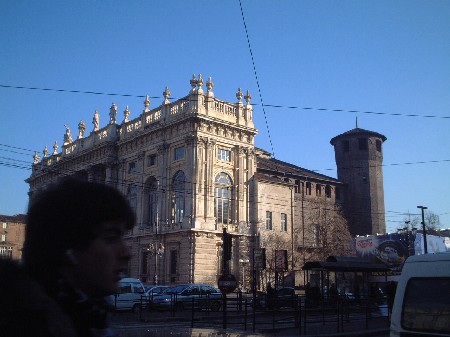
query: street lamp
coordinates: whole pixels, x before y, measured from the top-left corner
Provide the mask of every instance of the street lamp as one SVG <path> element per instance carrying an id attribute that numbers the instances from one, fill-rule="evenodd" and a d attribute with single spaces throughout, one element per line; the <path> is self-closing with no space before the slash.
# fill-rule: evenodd
<path id="1" fill-rule="evenodd" d="M 249 263 L 249 259 L 246 259 L 242 258 L 240 259 L 239 260 L 239 261 L 242 265 L 242 290 L 246 289 L 245 288 L 245 264 Z"/>
<path id="2" fill-rule="evenodd" d="M 154 281 L 154 285 L 158 285 L 158 257 L 160 257 L 164 254 L 165 248 L 163 244 L 163 243 L 156 244 L 152 243 L 149 243 L 147 250 L 148 251 L 150 255 L 155 257 L 155 266 Z"/>
<path id="3" fill-rule="evenodd" d="M 424 253 L 427 254 L 427 247 L 426 230 L 424 216 L 424 210 L 428 208 L 424 206 L 418 206 L 416 207 L 421 209 L 422 219 L 422 227 L 423 231 L 424 249 Z"/>
<path id="4" fill-rule="evenodd" d="M 411 235 L 414 237 L 417 231 L 417 229 L 413 227 L 414 228 L 411 228 L 409 227 L 410 223 L 410 221 L 405 221 L 405 226 L 406 227 L 397 229 L 397 231 L 400 236 L 400 233 L 403 237 L 406 243 L 407 249 L 407 255 L 408 257 L 411 256 L 412 247 L 411 246 Z"/>

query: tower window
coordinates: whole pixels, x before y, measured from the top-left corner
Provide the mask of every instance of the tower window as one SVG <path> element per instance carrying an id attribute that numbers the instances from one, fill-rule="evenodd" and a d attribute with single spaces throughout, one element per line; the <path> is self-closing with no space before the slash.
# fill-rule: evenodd
<path id="1" fill-rule="evenodd" d="M 316 196 L 321 196 L 321 194 L 322 186 L 320 184 L 316 184 Z"/>
<path id="2" fill-rule="evenodd" d="M 363 150 L 364 151 L 368 150 L 368 139 L 366 138 L 358 138 L 358 146 L 359 150 Z"/>
<path id="3" fill-rule="evenodd" d="M 344 153 L 348 153 L 350 149 L 350 145 L 349 140 L 343 140 L 342 144 L 342 148 Z"/>
<path id="4" fill-rule="evenodd" d="M 340 199 L 341 197 L 341 192 L 339 187 L 335 187 L 335 197 L 336 199 Z"/>
<path id="5" fill-rule="evenodd" d="M 310 182 L 306 182 L 306 195 L 311 195 L 311 184 Z"/>
<path id="6" fill-rule="evenodd" d="M 379 152 L 383 151 L 382 150 L 382 144 L 380 140 L 376 140 L 376 150 Z"/>
<path id="7" fill-rule="evenodd" d="M 325 193 L 327 198 L 331 198 L 331 189 L 330 185 L 326 185 L 325 189 Z"/>

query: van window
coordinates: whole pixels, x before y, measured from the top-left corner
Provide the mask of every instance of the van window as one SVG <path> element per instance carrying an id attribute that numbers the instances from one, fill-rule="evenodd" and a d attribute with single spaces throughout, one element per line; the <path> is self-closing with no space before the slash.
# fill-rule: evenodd
<path id="1" fill-rule="evenodd" d="M 408 281 L 405 292 L 401 322 L 403 328 L 420 332 L 450 333 L 450 278 L 448 277 L 440 278 L 412 278 Z"/>

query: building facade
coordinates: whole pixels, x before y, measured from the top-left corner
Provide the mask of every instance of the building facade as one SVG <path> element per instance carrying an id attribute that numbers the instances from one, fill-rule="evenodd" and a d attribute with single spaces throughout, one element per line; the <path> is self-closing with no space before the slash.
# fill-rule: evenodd
<path id="1" fill-rule="evenodd" d="M 133 119 L 127 106 L 123 112 L 123 120 L 118 122 L 116 104 L 112 104 L 106 126 L 100 128 L 100 114 L 95 111 L 92 131 L 85 137 L 86 125 L 82 120 L 78 126 L 78 136 L 74 140 L 67 125 L 61 152 L 55 142 L 52 155 L 45 147 L 42 159 L 36 152 L 31 176 L 27 181 L 30 186 L 30 198 L 38 191 L 63 176 L 76 176 L 82 179 L 113 185 L 125 194 L 136 214 L 137 225 L 125 236 L 133 256 L 129 266 L 129 275 L 150 283 L 171 284 L 197 282 L 215 284 L 225 265 L 240 281 L 241 287 L 248 288 L 253 267 L 253 248 L 266 247 L 268 266 L 265 272 L 258 271 L 258 286 L 274 278 L 276 250 L 286 251 L 287 263 L 281 274 L 295 279 L 305 260 L 336 249 L 335 223 L 341 223 L 346 230 L 345 203 L 346 184 L 340 180 L 323 175 L 274 159 L 267 152 L 254 147 L 254 139 L 258 132 L 253 123 L 253 111 L 250 94 L 238 90 L 235 103 L 226 102 L 214 97 L 212 79 L 207 80 L 204 92 L 202 76 L 190 79 L 191 89 L 186 97 L 170 102 L 170 90 L 166 87 L 162 104 L 151 110 L 148 96 L 144 103 L 144 110 Z M 232 259 L 226 264 L 222 260 L 222 238 L 224 228 L 232 237 Z"/>
<path id="2" fill-rule="evenodd" d="M 0 215 L 0 259 L 5 259 L 20 260 L 22 256 L 22 250 L 25 237 L 25 222 L 26 216 L 22 214 L 12 216 Z"/>

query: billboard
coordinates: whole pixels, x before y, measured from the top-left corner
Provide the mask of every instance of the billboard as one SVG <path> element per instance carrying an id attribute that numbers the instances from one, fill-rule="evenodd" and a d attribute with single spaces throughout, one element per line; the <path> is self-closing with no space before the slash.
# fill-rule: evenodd
<path id="1" fill-rule="evenodd" d="M 357 255 L 363 259 L 367 259 L 374 263 L 382 263 L 388 266 L 393 271 L 401 271 L 402 266 L 407 257 L 411 255 L 419 255 L 424 253 L 424 246 L 423 235 L 420 233 L 414 234 L 410 232 L 408 233 L 396 233 L 380 235 L 359 236 L 355 238 L 355 246 Z M 450 252 L 450 245 L 446 246 L 446 242 L 450 240 L 449 238 L 431 235 L 427 235 L 427 253 L 446 252 Z"/>

